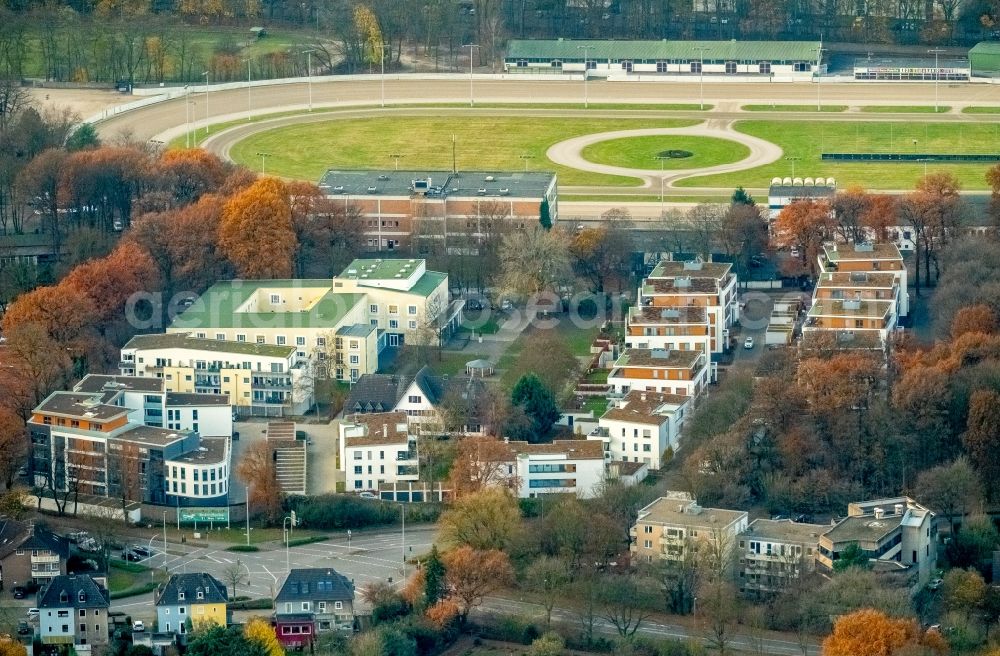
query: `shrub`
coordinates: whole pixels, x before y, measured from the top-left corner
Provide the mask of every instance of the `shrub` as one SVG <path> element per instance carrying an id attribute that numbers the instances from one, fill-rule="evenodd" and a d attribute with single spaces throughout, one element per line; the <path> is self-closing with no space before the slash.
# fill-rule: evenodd
<path id="1" fill-rule="evenodd" d="M 530 656 L 562 656 L 565 651 L 565 643 L 563 639 L 559 634 L 552 632 L 548 632 L 533 641 L 528 652 Z"/>
<path id="2" fill-rule="evenodd" d="M 311 536 L 307 537 L 299 538 L 289 540 L 288 545 L 290 547 L 301 546 L 314 543 L 325 541 L 329 539 L 329 536 Z"/>
<path id="3" fill-rule="evenodd" d="M 272 600 L 268 598 L 253 599 L 243 598 L 236 601 L 232 601 L 227 604 L 227 610 L 264 610 L 273 608 Z"/>
<path id="4" fill-rule="evenodd" d="M 362 499 L 353 495 L 327 494 L 310 497 L 301 497 L 291 500 L 289 505 L 294 507 L 302 524 L 311 528 L 330 530 L 352 529 L 396 523 L 400 520 L 399 505 L 387 502 Z M 440 504 L 409 504 L 406 508 L 406 522 L 434 522 L 439 518 L 441 510 Z"/>
<path id="5" fill-rule="evenodd" d="M 227 551 L 236 552 L 255 552 L 259 551 L 259 547 L 255 545 L 247 545 L 234 545 L 227 547 Z"/>

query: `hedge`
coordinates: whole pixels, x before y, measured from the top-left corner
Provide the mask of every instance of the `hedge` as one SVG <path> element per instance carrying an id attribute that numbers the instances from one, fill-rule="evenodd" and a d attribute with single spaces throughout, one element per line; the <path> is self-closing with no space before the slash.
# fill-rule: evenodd
<path id="1" fill-rule="evenodd" d="M 258 546 L 254 545 L 247 545 L 233 545 L 226 548 L 227 551 L 236 552 L 257 552 L 260 550 Z"/>
<path id="2" fill-rule="evenodd" d="M 329 539 L 329 536 L 308 536 L 310 537 L 305 537 L 293 539 L 288 542 L 288 547 L 295 547 L 325 541 Z"/>
<path id="3" fill-rule="evenodd" d="M 227 603 L 227 610 L 264 610 L 273 608 L 272 600 L 268 598 L 262 598 L 260 599 L 249 599 Z"/>

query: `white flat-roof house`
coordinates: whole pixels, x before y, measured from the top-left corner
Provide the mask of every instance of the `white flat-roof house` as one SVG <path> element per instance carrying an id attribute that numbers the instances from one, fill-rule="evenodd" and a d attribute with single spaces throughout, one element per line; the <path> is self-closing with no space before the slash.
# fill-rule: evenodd
<path id="1" fill-rule="evenodd" d="M 419 463 L 417 451 L 417 437 L 410 432 L 406 414 L 401 412 L 353 414 L 339 425 L 340 445 L 340 461 L 348 491 L 368 491 L 377 492 L 382 484 L 417 481 L 419 477 Z"/>
<path id="2" fill-rule="evenodd" d="M 587 439 L 598 440 L 604 443 L 606 453 L 611 460 L 644 463 L 652 469 L 660 469 L 663 464 L 662 457 L 668 448 L 676 451 L 679 447 L 679 435 L 692 399 L 684 395 L 633 390 L 617 401 L 613 401 L 607 411 L 600 417 L 598 428 L 589 435 Z"/>

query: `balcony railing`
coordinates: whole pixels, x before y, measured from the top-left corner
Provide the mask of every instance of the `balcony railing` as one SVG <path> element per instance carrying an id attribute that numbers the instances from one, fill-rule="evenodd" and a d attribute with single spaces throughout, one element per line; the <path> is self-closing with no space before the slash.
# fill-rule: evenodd
<path id="1" fill-rule="evenodd" d="M 43 564 L 54 563 L 58 564 L 60 561 L 60 557 L 57 555 L 36 555 L 31 557 L 32 564 Z"/>

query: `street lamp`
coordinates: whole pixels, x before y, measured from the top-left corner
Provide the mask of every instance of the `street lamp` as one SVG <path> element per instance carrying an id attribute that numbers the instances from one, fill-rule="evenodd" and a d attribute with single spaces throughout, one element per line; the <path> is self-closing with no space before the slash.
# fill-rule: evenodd
<path id="1" fill-rule="evenodd" d="M 165 573 L 169 573 L 167 566 L 167 543 L 166 522 L 166 518 L 167 510 L 162 510 L 163 532 L 163 566 Z"/>
<path id="2" fill-rule="evenodd" d="M 522 154 L 518 157 L 524 161 L 524 171 L 527 172 L 528 170 L 528 160 L 532 159 L 534 155 L 526 154 Z"/>
<path id="3" fill-rule="evenodd" d="M 817 112 L 821 112 L 821 97 L 820 93 L 821 89 L 821 70 L 820 63 L 823 49 L 820 46 L 815 49 L 817 55 L 815 76 L 817 87 Z"/>
<path id="4" fill-rule="evenodd" d="M 700 109 L 704 111 L 704 91 L 703 80 L 704 58 L 704 52 L 710 49 L 708 46 L 698 46 L 693 49 L 700 53 L 699 64 L 700 101 Z"/>
<path id="5" fill-rule="evenodd" d="M 252 120 L 252 112 L 251 89 L 251 58 L 245 59 L 247 66 L 247 88 L 248 110 L 248 117 L 247 115 L 248 122 Z"/>
<path id="6" fill-rule="evenodd" d="M 190 125 L 191 121 L 190 114 L 190 108 L 191 104 L 190 95 L 190 87 L 186 85 L 184 86 L 185 94 L 184 98 L 185 108 L 185 141 L 187 149 L 191 147 L 191 129 Z"/>
<path id="7" fill-rule="evenodd" d="M 661 219 L 664 215 L 664 160 L 668 158 L 658 155 L 653 158 L 660 161 L 660 166 L 661 170 L 660 183 L 660 201 Z"/>
<path id="8" fill-rule="evenodd" d="M 311 55 L 314 50 L 310 49 L 308 50 L 300 51 L 300 54 L 307 54 L 307 76 L 308 98 L 308 111 L 311 112 L 313 108 L 312 81 L 311 83 Z"/>
<path id="9" fill-rule="evenodd" d="M 939 109 L 938 83 L 940 75 L 940 71 L 938 65 L 938 60 L 939 54 L 943 53 L 944 49 L 934 48 L 927 51 L 930 55 L 931 52 L 935 57 L 935 70 L 934 74 L 935 84 L 935 113 L 938 113 Z"/>
<path id="10" fill-rule="evenodd" d="M 470 107 L 474 106 L 473 85 L 473 49 L 481 47 L 477 44 L 464 44 L 462 48 L 469 48 L 469 60 L 470 64 L 469 69 L 470 97 Z"/>
<path id="11" fill-rule="evenodd" d="M 257 152 L 256 154 L 261 157 L 261 174 L 264 175 L 265 173 L 265 167 L 266 157 L 272 154 L 265 152 Z M 249 492 L 248 494 L 248 505 L 249 503 Z"/>
<path id="12" fill-rule="evenodd" d="M 248 483 L 245 488 L 246 492 L 246 544 L 249 548 L 250 544 L 250 538 L 251 534 L 250 529 L 250 509 L 251 487 Z"/>
<path id="13" fill-rule="evenodd" d="M 390 159 L 391 157 L 394 161 L 395 165 L 395 170 L 398 171 L 399 169 L 399 160 L 404 157 L 404 154 L 395 153 L 394 154 L 390 154 Z"/>
<path id="14" fill-rule="evenodd" d="M 786 160 L 791 162 L 793 183 L 794 182 L 795 172 L 795 162 L 800 160 L 802 158 L 795 156 L 785 157 Z"/>
<path id="15" fill-rule="evenodd" d="M 584 69 L 583 73 L 585 96 L 585 109 L 589 108 L 589 93 L 588 89 L 589 69 L 589 61 L 590 63 L 588 52 L 595 47 L 592 45 L 581 45 L 577 48 L 584 51 Z"/>
<path id="16" fill-rule="evenodd" d="M 209 91 L 208 86 L 208 78 L 210 72 L 206 71 L 201 74 L 205 79 L 205 101 L 206 131 L 206 135 L 209 134 L 210 129 L 209 122 L 209 114 L 208 95 Z"/>
<path id="17" fill-rule="evenodd" d="M 379 45 L 380 51 L 380 62 L 381 66 L 380 85 L 380 99 L 381 107 L 385 108 L 385 62 L 384 53 L 385 45 L 384 41 L 380 41 Z"/>
<path id="18" fill-rule="evenodd" d="M 291 528 L 294 524 L 293 518 L 290 516 L 286 516 L 283 520 L 283 531 L 286 549 L 286 570 L 290 575 L 290 567 L 289 544 Z M 286 521 L 288 524 L 288 528 L 286 528 Z"/>

